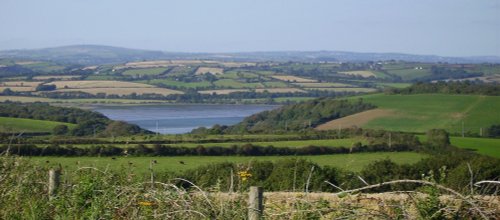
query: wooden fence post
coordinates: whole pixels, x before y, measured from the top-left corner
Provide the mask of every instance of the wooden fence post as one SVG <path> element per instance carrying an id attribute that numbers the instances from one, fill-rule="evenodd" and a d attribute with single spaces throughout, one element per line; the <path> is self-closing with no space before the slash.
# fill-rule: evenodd
<path id="1" fill-rule="evenodd" d="M 263 210 L 263 188 L 261 187 L 251 186 L 250 189 L 249 195 L 249 199 L 248 204 L 249 202 L 248 213 L 248 219 L 251 220 L 260 220 L 262 216 Z"/>
<path id="2" fill-rule="evenodd" d="M 61 172 L 60 170 L 56 170 L 53 169 L 49 170 L 49 181 L 48 190 L 49 198 L 52 199 L 57 193 L 60 183 L 60 176 Z"/>

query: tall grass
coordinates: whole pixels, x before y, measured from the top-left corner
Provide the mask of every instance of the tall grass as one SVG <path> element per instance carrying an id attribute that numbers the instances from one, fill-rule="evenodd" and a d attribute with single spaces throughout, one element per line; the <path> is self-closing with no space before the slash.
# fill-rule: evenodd
<path id="1" fill-rule="evenodd" d="M 149 175 L 138 176 L 129 168 L 124 168 L 120 171 L 90 167 L 80 167 L 75 170 L 61 170 L 61 184 L 55 197 L 48 197 L 48 171 L 55 168 L 42 164 L 35 164 L 21 157 L 0 156 L 0 219 L 150 219 L 154 218 L 167 219 L 247 219 L 247 197 L 245 185 L 235 186 L 236 192 L 226 192 L 216 185 L 209 188 L 202 189 L 188 180 L 175 178 L 166 182 L 155 181 L 156 174 L 152 168 Z M 458 219 L 498 219 L 500 215 L 500 202 L 496 192 L 491 195 L 476 194 L 485 186 L 494 187 L 499 183 L 494 181 L 481 182 L 469 196 L 458 193 L 429 180 L 401 180 L 366 186 L 362 188 L 349 190 L 336 186 L 340 192 L 335 194 L 313 192 L 307 193 L 308 189 L 303 192 L 265 192 L 264 219 L 352 219 L 356 218 L 367 219 Z M 404 184 L 408 182 L 419 185 L 415 191 L 397 192 L 378 194 L 362 194 L 363 190 L 391 184 Z M 315 175 L 312 171 L 307 175 Z"/>

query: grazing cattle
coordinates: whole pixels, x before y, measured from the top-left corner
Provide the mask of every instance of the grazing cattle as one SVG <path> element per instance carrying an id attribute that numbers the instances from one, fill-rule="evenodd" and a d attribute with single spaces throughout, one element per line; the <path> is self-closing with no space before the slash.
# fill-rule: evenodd
<path id="1" fill-rule="evenodd" d="M 179 161 L 180 164 L 185 165 L 186 165 L 184 161 Z"/>

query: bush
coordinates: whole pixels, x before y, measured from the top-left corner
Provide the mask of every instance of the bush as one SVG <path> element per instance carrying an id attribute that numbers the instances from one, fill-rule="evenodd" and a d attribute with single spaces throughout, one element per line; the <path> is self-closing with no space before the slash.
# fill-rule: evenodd
<path id="1" fill-rule="evenodd" d="M 435 148 L 438 147 L 442 147 L 450 145 L 449 133 L 442 129 L 432 129 L 427 132 L 427 144 Z"/>
<path id="2" fill-rule="evenodd" d="M 489 138 L 490 137 L 500 137 L 500 125 L 492 125 L 492 126 L 488 128 L 486 132 Z"/>
<path id="3" fill-rule="evenodd" d="M 69 130 L 67 126 L 65 125 L 58 125 L 54 127 L 52 133 L 54 135 L 62 135 L 67 134 Z"/>
<path id="4" fill-rule="evenodd" d="M 205 187 L 216 187 L 222 191 L 228 191 L 233 186 L 232 190 L 245 189 L 251 185 L 259 185 L 264 187 L 266 191 L 297 191 L 301 192 L 305 191 L 307 186 L 309 191 L 331 191 L 336 190 L 324 182 L 325 180 L 335 184 L 339 183 L 338 178 L 340 171 L 335 168 L 329 167 L 322 167 L 314 163 L 301 159 L 286 159 L 274 162 L 264 161 L 256 161 L 246 164 L 224 163 L 212 164 L 186 171 L 180 174 L 183 178 L 191 181 L 197 185 Z M 179 182 L 183 187 L 186 183 Z M 231 185 L 231 179 L 234 181 Z"/>

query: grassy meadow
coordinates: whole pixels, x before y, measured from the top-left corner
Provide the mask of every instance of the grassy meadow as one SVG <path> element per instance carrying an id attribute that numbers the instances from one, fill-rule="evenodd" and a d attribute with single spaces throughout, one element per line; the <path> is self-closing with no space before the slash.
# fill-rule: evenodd
<path id="1" fill-rule="evenodd" d="M 477 153 L 493 157 L 500 158 L 500 139 L 488 138 L 483 138 L 463 137 L 451 137 L 450 140 L 451 144 L 453 145 L 461 148 L 475 150 Z"/>
<path id="2" fill-rule="evenodd" d="M 143 69 L 132 69 L 124 71 L 122 74 L 128 76 L 136 76 L 153 75 L 157 75 L 161 74 L 167 70 L 167 68 L 145 68 Z"/>
<path id="3" fill-rule="evenodd" d="M 421 159 L 426 157 L 426 155 L 412 152 L 380 152 L 375 153 L 364 153 L 344 154 L 330 155 L 308 156 L 260 156 L 256 157 L 240 156 L 183 156 L 161 157 L 113 157 L 83 157 L 32 157 L 29 159 L 42 165 L 51 166 L 58 166 L 60 163 L 65 169 L 74 170 L 80 167 L 95 167 L 101 169 L 111 169 L 115 170 L 125 168 L 134 170 L 138 173 L 147 173 L 152 159 L 157 162 L 154 166 L 154 170 L 158 172 L 166 171 L 173 172 L 177 172 L 198 167 L 202 165 L 213 163 L 227 162 L 246 163 L 250 163 L 253 161 L 273 161 L 290 158 L 300 158 L 308 160 L 322 166 L 331 166 L 353 171 L 359 171 L 372 162 L 384 159 L 390 159 L 399 164 L 410 164 L 418 162 Z"/>
<path id="4" fill-rule="evenodd" d="M 51 132 L 54 127 L 62 124 L 68 126 L 70 129 L 76 125 L 73 124 L 43 120 L 39 120 L 20 118 L 0 117 L 0 132 Z"/>

